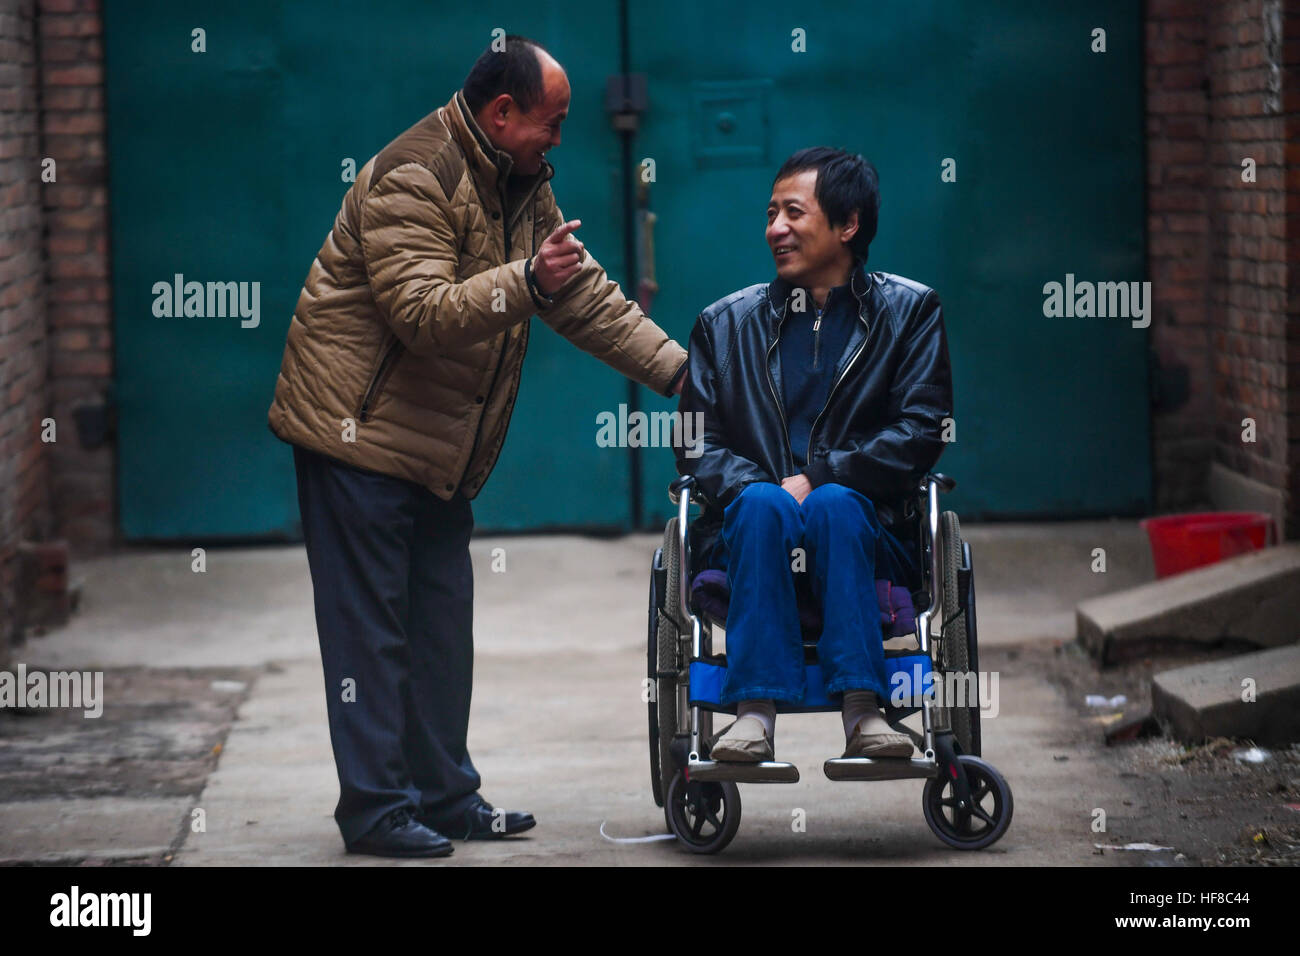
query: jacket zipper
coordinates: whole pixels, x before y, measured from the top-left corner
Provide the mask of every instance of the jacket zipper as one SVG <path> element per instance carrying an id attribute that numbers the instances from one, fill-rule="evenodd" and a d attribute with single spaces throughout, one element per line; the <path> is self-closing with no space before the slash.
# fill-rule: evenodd
<path id="1" fill-rule="evenodd" d="M 789 441 L 788 426 L 781 401 L 776 392 L 774 381 L 771 374 L 771 359 L 773 351 L 779 342 L 781 327 L 779 322 L 776 336 L 767 351 L 767 359 L 765 366 L 768 382 L 777 410 L 782 422 L 783 427 L 784 447 L 786 451 L 787 470 L 793 473 L 793 456 Z M 781 318 L 782 322 L 784 318 L 784 308 Z"/>
<path id="2" fill-rule="evenodd" d="M 833 384 L 823 408 L 815 419 L 810 429 L 808 447 L 805 458 L 806 462 L 812 462 L 811 454 L 816 428 L 829 405 L 837 387 L 847 376 L 857 359 L 864 349 L 870 333 L 870 325 L 859 314 L 859 319 L 866 327 L 867 331 L 862 342 L 853 354 L 840 375 Z M 817 322 L 820 323 L 820 316 Z"/>
<path id="3" fill-rule="evenodd" d="M 510 331 L 507 330 L 500 354 L 484 397 L 483 409 L 469 456 L 466 463 L 466 472 L 472 464 L 482 436 L 483 425 L 489 403 L 510 343 Z"/>
<path id="4" fill-rule="evenodd" d="M 822 318 L 823 310 L 818 310 L 816 319 L 813 326 L 814 338 L 813 371 L 819 370 L 819 359 L 820 329 Z"/>
<path id="5" fill-rule="evenodd" d="M 394 339 L 385 352 L 378 367 L 363 396 L 358 415 L 360 421 L 364 423 L 369 420 L 369 410 L 379 390 L 387 372 L 395 361 L 395 357 L 402 344 L 399 339 Z"/>
<path id="6" fill-rule="evenodd" d="M 484 398 L 484 409 L 477 427 L 475 437 L 466 465 L 467 472 L 482 439 L 483 421 L 486 416 L 487 406 L 490 401 L 511 340 L 511 330 L 507 329 L 500 354 Z M 510 262 L 510 223 L 507 217 L 506 194 L 503 190 L 498 192 L 501 203 L 501 219 L 503 231 L 503 246 L 505 262 Z M 518 205 L 517 209 L 522 210 L 531 203 L 545 180 L 536 183 L 530 192 Z M 508 430 L 509 417 L 505 423 Z"/>
<path id="7" fill-rule="evenodd" d="M 501 217 L 503 232 L 504 261 L 508 263 L 510 260 L 510 226 L 508 220 L 508 210 L 506 200 L 506 193 L 504 189 L 501 189 L 499 195 L 501 206 Z"/>
<path id="8" fill-rule="evenodd" d="M 490 400 L 510 343 L 510 330 L 507 329 L 500 354 L 484 398 L 484 412 L 481 416 L 466 464 L 467 471 L 473 461 L 482 436 L 483 423 Z M 502 213 L 503 245 L 506 263 L 510 262 L 510 224 L 507 218 L 505 191 L 500 191 Z M 533 198 L 540 187 L 541 183 L 537 183 L 525 199 L 518 206 L 521 211 Z"/>

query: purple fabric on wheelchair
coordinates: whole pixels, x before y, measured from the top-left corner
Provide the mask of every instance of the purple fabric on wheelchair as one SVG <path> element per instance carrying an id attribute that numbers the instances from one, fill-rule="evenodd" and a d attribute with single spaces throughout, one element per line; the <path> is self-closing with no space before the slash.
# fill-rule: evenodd
<path id="1" fill-rule="evenodd" d="M 905 587 L 880 578 L 875 582 L 879 606 L 882 630 L 885 637 L 905 636 L 915 631 L 915 611 L 910 593 Z M 726 571 L 707 569 L 695 574 L 691 588 L 696 605 L 707 615 L 719 621 L 726 621 L 730 592 Z M 821 627 L 820 609 L 800 604 L 800 626 L 807 632 L 818 633 Z"/>

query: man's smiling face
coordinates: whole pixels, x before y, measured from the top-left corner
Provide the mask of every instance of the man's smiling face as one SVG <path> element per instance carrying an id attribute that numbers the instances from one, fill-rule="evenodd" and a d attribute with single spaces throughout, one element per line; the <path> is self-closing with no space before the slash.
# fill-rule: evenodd
<path id="1" fill-rule="evenodd" d="M 773 254 L 778 274 L 782 279 L 796 286 L 808 286 L 829 269 L 833 271 L 843 263 L 851 263 L 852 257 L 841 237 L 843 230 L 831 226 L 815 195 L 818 173 L 817 169 L 806 169 L 775 182 L 767 211 L 766 239 Z"/>
<path id="2" fill-rule="evenodd" d="M 561 142 L 560 125 L 567 116 L 570 99 L 570 86 L 562 67 L 548 54 L 538 51 L 543 83 L 543 95 L 530 111 L 524 112 L 513 98 L 503 93 L 485 107 L 478 121 L 489 139 L 499 148 L 510 154 L 513 160 L 513 173 L 521 175 L 534 175 L 541 171 L 544 153 Z"/>

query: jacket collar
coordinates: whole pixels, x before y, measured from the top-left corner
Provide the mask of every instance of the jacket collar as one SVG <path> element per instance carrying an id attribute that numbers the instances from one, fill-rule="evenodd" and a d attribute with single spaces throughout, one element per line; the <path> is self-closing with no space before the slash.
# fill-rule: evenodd
<path id="1" fill-rule="evenodd" d="M 507 152 L 496 147 L 482 130 L 472 114 L 461 90 L 457 91 L 442 110 L 444 121 L 461 147 L 468 161 L 475 180 L 492 195 L 500 195 L 508 182 L 513 168 L 513 159 Z M 524 191 L 532 193 L 532 187 L 553 178 L 554 170 L 549 161 L 544 159 L 541 171 L 533 177 L 519 177 L 528 180 Z"/>
<path id="2" fill-rule="evenodd" d="M 858 263 L 851 273 L 849 285 L 859 304 L 858 314 L 861 321 L 870 326 L 871 315 L 870 302 L 874 281 L 870 273 L 866 271 L 864 263 Z M 778 323 L 784 320 L 790 299 L 797 287 L 778 276 L 769 283 L 768 290 L 769 303 L 778 317 Z"/>

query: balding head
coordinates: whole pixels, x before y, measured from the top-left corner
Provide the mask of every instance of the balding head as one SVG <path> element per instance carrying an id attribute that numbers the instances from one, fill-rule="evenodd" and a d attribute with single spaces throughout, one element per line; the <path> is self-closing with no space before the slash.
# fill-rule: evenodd
<path id="1" fill-rule="evenodd" d="M 510 35 L 494 50 L 491 46 L 479 57 L 466 80 L 463 91 L 466 102 L 483 132 L 497 147 L 511 155 L 513 162 L 512 172 L 521 175 L 534 175 L 541 170 L 544 152 L 560 142 L 560 124 L 567 115 L 570 97 L 570 87 L 564 69 L 543 47 L 528 38 Z"/>

